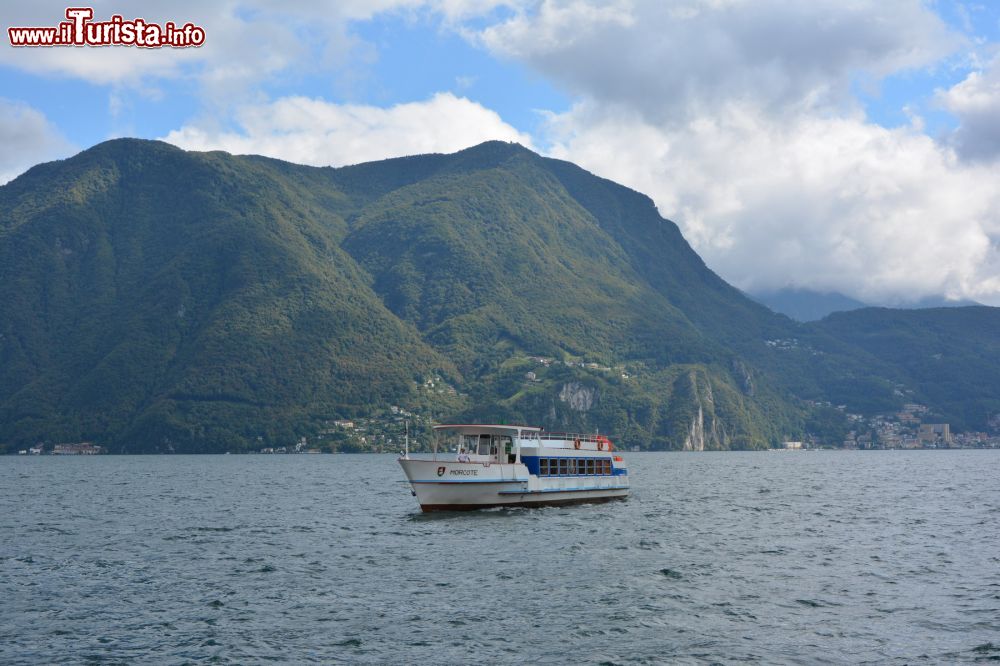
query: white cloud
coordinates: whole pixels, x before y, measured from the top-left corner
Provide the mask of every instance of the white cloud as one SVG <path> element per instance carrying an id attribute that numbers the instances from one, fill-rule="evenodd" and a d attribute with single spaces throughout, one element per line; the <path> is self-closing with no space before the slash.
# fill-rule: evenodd
<path id="1" fill-rule="evenodd" d="M 0 153 L 0 185 L 10 181 L 31 166 L 40 162 L 66 157 L 73 152 L 74 148 L 40 112 L 22 103 L 0 99 L 0 144 L 4 148 Z"/>
<path id="2" fill-rule="evenodd" d="M 511 18 L 476 32 L 476 39 L 497 54 L 519 58 L 540 72 L 587 98 L 633 109 L 654 122 L 682 121 L 689 116 L 707 113 L 727 102 L 751 100 L 774 114 L 798 113 L 805 109 L 834 109 L 855 104 L 849 89 L 861 72 L 875 80 L 891 72 L 928 65 L 955 49 L 962 40 L 919 0 L 816 0 L 792 3 L 781 0 L 638 0 L 609 3 L 580 0 L 543 0 L 536 12 L 518 12 Z"/>
<path id="3" fill-rule="evenodd" d="M 960 163 L 952 151 L 912 128 L 887 129 L 865 122 L 862 117 L 800 117 L 791 122 L 732 105 L 713 116 L 692 120 L 682 127 L 665 129 L 646 122 L 636 115 L 607 114 L 585 105 L 551 119 L 553 154 L 652 195 L 662 213 L 676 220 L 693 246 L 724 277 L 744 289 L 772 289 L 790 285 L 843 292 L 873 303 L 941 294 L 1000 304 L 1000 196 L 995 169 Z"/>
<path id="4" fill-rule="evenodd" d="M 504 122 L 498 114 L 472 101 L 446 93 L 439 93 L 426 101 L 401 104 L 388 108 L 359 105 L 344 105 L 301 97 L 284 98 L 262 105 L 245 107 L 238 114 L 239 131 L 224 131 L 208 126 L 189 125 L 169 133 L 163 140 L 189 150 L 223 150 L 238 154 L 261 154 L 294 162 L 315 165 L 342 165 L 427 152 L 452 152 L 491 139 L 514 141 L 530 146 L 531 139 Z"/>
<path id="5" fill-rule="evenodd" d="M 418 4 L 429 9 L 443 17 L 450 27 L 461 29 L 463 20 L 476 19 L 490 16 L 499 8 L 511 11 L 517 11 L 522 12 L 536 3 L 537 0 L 427 0 Z"/>
<path id="6" fill-rule="evenodd" d="M 480 36 L 482 42 L 494 51 L 523 58 L 531 58 L 568 50 L 579 44 L 607 37 L 608 29 L 618 27 L 631 28 L 635 21 L 631 11 L 631 3 L 625 0 L 615 0 L 611 2 L 594 3 L 583 0 L 568 2 L 543 1 L 535 14 L 527 14 L 522 7 L 512 18 L 484 29 Z"/>
<path id="7" fill-rule="evenodd" d="M 950 138 L 962 158 L 979 161 L 994 160 L 1000 156 L 1000 57 L 997 57 L 983 69 L 973 71 L 962 81 L 946 91 L 938 91 L 938 100 L 947 109 L 959 117 L 960 125 Z"/>

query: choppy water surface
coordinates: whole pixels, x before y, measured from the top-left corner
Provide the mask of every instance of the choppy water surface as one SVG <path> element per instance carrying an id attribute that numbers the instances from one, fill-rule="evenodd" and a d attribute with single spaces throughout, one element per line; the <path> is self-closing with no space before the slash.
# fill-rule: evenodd
<path id="1" fill-rule="evenodd" d="M 421 515 L 391 456 L 291 456 L 0 458 L 0 663 L 222 662 L 467 663 L 627 663 L 760 661 L 770 663 L 946 662 L 1000 660 L 1000 451 L 631 454 L 633 497 L 624 503 L 560 508 Z"/>

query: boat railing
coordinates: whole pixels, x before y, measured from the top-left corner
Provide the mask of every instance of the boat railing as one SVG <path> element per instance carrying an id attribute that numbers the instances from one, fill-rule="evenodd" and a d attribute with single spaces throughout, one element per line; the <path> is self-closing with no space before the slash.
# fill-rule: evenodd
<path id="1" fill-rule="evenodd" d="M 552 441 L 573 441 L 577 440 L 596 443 L 610 441 L 606 436 L 597 434 L 571 433 L 546 432 L 544 433 L 522 433 L 522 439 L 536 439 Z"/>

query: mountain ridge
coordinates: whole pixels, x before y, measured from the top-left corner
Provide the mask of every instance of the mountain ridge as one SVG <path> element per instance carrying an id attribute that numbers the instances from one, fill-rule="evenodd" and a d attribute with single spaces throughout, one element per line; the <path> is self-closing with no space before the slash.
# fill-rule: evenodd
<path id="1" fill-rule="evenodd" d="M 842 312 L 871 307 L 881 307 L 906 310 L 977 306 L 983 304 L 966 299 L 949 299 L 943 296 L 930 296 L 893 303 L 866 303 L 837 292 L 821 292 L 805 288 L 786 287 L 776 290 L 747 293 L 750 298 L 766 306 L 773 311 L 787 316 L 798 322 L 818 321 L 835 312 Z"/>
<path id="2" fill-rule="evenodd" d="M 926 383 L 905 359 L 881 360 L 879 347 L 834 324 L 799 325 L 747 298 L 712 272 L 647 196 L 517 145 L 491 141 L 450 155 L 411 156 L 336 168 L 305 166 L 259 156 L 188 152 L 161 142 L 122 139 L 105 142 L 71 158 L 34 167 L 0 189 L 0 443 L 10 448 L 40 441 L 91 439 L 118 451 L 193 451 L 244 450 L 318 436 L 334 421 L 397 405 L 437 418 L 495 419 L 614 433 L 624 445 L 646 448 L 762 448 L 807 435 L 813 403 L 862 386 L 861 408 L 893 404 L 898 382 Z"/>

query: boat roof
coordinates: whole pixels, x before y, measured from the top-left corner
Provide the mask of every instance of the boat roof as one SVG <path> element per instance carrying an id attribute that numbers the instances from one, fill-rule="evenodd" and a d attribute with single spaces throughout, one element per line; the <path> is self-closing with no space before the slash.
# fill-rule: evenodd
<path id="1" fill-rule="evenodd" d="M 508 434 L 520 432 L 541 432 L 543 428 L 536 426 L 502 424 L 442 424 L 433 426 L 433 430 L 452 430 L 464 434 Z"/>

